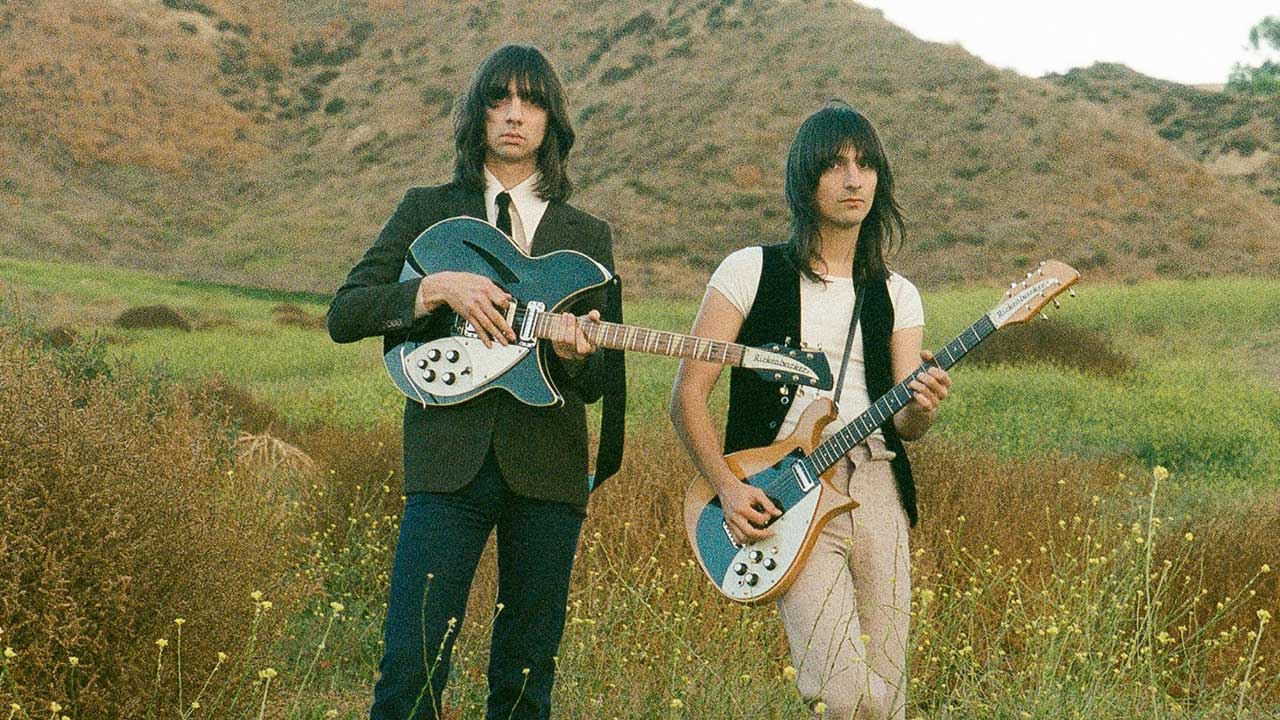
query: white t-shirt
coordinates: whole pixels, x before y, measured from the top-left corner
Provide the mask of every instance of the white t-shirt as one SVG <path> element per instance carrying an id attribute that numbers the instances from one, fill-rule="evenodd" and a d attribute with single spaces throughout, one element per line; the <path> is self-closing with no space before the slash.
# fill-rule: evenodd
<path id="1" fill-rule="evenodd" d="M 801 326 L 800 342 L 810 348 L 821 350 L 827 357 L 834 378 L 838 378 L 848 331 L 852 319 L 855 297 L 852 279 L 826 276 L 827 283 L 816 282 L 800 276 Z M 763 248 L 755 246 L 735 251 L 725 258 L 709 280 L 708 287 L 718 291 L 746 317 L 754 302 L 763 264 Z M 869 408 L 871 402 L 866 385 L 861 336 L 862 331 L 860 322 L 850 350 L 849 363 L 839 404 L 839 419 L 826 427 L 827 434 L 837 432 Z M 923 308 L 919 292 L 914 285 L 897 273 L 890 273 L 887 288 L 894 311 L 894 330 L 924 326 Z M 799 386 L 776 437 L 782 437 L 790 433 L 806 407 L 818 396 L 833 398 L 834 392 Z"/>

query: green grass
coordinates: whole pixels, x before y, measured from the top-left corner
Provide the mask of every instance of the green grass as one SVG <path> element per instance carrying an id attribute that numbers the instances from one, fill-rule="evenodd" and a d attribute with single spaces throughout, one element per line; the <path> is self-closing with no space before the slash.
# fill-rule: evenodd
<path id="1" fill-rule="evenodd" d="M 1068 323 L 1106 335 L 1117 349 L 1135 358 L 1136 369 L 1114 380 L 1036 363 L 1007 367 L 957 366 L 955 393 L 941 415 L 937 431 L 1013 459 L 1053 453 L 1169 467 L 1177 476 L 1198 478 L 1188 497 L 1221 492 L 1233 494 L 1277 485 L 1280 456 L 1280 395 L 1274 387 L 1280 368 L 1272 352 L 1280 342 L 1273 319 L 1280 316 L 1280 282 L 1249 279 L 1150 282 L 1131 286 L 1083 286 L 1080 299 L 1067 302 L 1052 322 Z M 278 325 L 271 309 L 288 301 L 317 317 L 324 313 L 324 296 L 167 279 L 141 273 L 66 264 L 0 260 L 0 284 L 10 287 L 27 312 L 52 324 L 79 317 L 76 328 L 97 327 L 108 335 L 111 354 L 147 365 L 162 365 L 180 377 L 220 375 L 273 405 L 287 422 L 298 425 L 326 423 L 350 428 L 396 422 L 403 402 L 385 377 L 377 338 L 346 346 L 333 344 L 322 330 Z M 629 423 L 632 430 L 663 430 L 675 360 L 634 354 L 629 357 Z M 996 303 L 1001 292 L 991 287 L 926 292 L 927 346 L 936 349 Z M 109 322 L 129 305 L 169 304 L 193 319 L 193 333 L 110 328 Z M 697 306 L 693 301 L 647 301 L 633 297 L 627 304 L 628 323 L 687 333 Z M 723 408 L 724 380 L 715 402 Z"/>

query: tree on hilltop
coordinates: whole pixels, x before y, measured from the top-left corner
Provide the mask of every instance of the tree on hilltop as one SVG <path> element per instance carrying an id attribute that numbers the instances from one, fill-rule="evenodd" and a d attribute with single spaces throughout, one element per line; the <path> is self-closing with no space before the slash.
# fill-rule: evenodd
<path id="1" fill-rule="evenodd" d="M 1260 65 L 1253 66 L 1238 63 L 1234 66 L 1227 85 L 1227 89 L 1257 95 L 1273 95 L 1280 94 L 1280 62 L 1264 58 Z M 1254 52 L 1273 51 L 1280 52 L 1280 16 L 1267 16 L 1251 29 L 1249 35 L 1249 46 Z"/>

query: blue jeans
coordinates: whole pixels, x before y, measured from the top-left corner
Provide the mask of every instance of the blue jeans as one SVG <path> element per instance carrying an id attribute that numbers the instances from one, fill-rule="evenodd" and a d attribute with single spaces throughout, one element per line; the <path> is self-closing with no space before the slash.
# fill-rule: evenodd
<path id="1" fill-rule="evenodd" d="M 509 491 L 491 451 L 478 474 L 470 483 L 454 493 L 415 493 L 407 497 L 394 559 L 384 638 L 384 651 L 370 715 L 371 720 L 435 720 L 441 714 L 441 698 L 448 680 L 452 648 L 463 619 L 475 569 L 491 531 L 497 527 L 498 594 L 490 646 L 488 720 L 545 720 L 549 718 L 556 657 L 563 629 L 571 569 L 583 518 L 581 511 L 569 505 L 521 496 Z"/>

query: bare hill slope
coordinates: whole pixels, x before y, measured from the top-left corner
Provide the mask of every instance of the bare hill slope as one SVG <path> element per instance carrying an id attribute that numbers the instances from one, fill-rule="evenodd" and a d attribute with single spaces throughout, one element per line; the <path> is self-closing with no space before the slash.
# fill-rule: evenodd
<path id="1" fill-rule="evenodd" d="M 451 155 L 449 108 L 480 57 L 505 41 L 531 41 L 546 49 L 568 80 L 580 142 L 574 154 L 575 202 L 613 223 L 623 272 L 645 293 L 692 294 L 721 255 L 734 247 L 785 237 L 786 211 L 781 196 L 783 155 L 799 121 L 827 98 L 842 97 L 862 108 L 882 128 L 911 224 L 897 267 L 923 284 L 1001 279 L 1048 255 L 1076 263 L 1091 279 L 1280 272 L 1280 223 L 1264 197 L 1226 183 L 1142 122 L 1076 97 L 1073 91 L 988 66 L 957 47 L 921 42 L 874 12 L 847 2 L 693 1 L 621 3 L 560 1 L 427 3 L 380 0 L 322 7 L 293 0 L 115 0 L 90 11 L 72 0 L 11 0 L 0 8 L 0 54 L 16 59 L 0 70 L 0 154 L 9 159 L 0 168 L 0 254 L 86 259 L 291 289 L 331 290 L 369 242 L 407 185 L 447 180 Z"/>
<path id="2" fill-rule="evenodd" d="M 1280 216 L 1280 96 L 1258 96 L 1224 91 L 1223 87 L 1191 87 L 1149 77 L 1122 65 L 1096 62 L 1093 66 L 1046 77 L 1071 94 L 1151 125 L 1160 136 L 1172 142 L 1188 156 L 1201 162 L 1212 172 L 1239 188 L 1260 193 L 1276 208 L 1276 216 Z"/>

